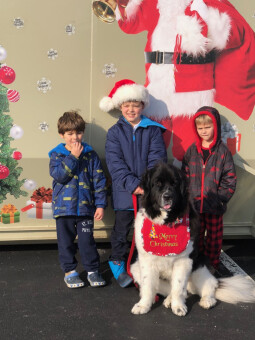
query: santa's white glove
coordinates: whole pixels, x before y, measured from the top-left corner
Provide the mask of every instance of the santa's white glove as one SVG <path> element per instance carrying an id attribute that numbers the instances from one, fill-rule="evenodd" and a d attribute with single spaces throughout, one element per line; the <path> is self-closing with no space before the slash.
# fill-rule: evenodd
<path id="1" fill-rule="evenodd" d="M 207 5 L 202 1 L 204 0 L 194 0 L 190 8 L 192 12 L 193 11 L 197 11 L 198 13 L 206 23 L 209 15 L 209 11 Z"/>

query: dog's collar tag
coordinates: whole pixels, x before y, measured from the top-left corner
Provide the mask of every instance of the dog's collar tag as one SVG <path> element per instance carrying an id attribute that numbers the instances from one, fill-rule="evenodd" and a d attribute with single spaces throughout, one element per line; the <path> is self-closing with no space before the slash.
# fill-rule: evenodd
<path id="1" fill-rule="evenodd" d="M 168 256 L 180 254 L 182 252 L 186 249 L 190 240 L 189 218 L 187 214 L 183 218 L 179 219 L 179 218 L 173 223 L 171 227 L 164 225 L 159 225 L 154 223 L 146 217 L 144 220 L 143 226 L 141 231 L 143 240 L 143 246 L 145 251 L 154 255 L 161 256 Z"/>

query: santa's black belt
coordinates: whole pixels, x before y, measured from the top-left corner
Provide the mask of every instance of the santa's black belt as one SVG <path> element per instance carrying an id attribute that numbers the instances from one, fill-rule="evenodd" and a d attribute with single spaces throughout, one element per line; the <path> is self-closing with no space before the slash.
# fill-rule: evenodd
<path id="1" fill-rule="evenodd" d="M 216 52 L 212 51 L 210 52 L 204 56 L 200 56 L 194 57 L 185 53 L 181 53 L 181 58 L 180 60 L 180 55 L 179 53 L 176 59 L 176 64 L 204 64 L 211 63 L 215 61 L 215 53 Z M 174 53 L 172 52 L 167 52 L 153 51 L 151 52 L 145 52 L 145 63 L 166 64 L 173 64 L 174 62 Z"/>

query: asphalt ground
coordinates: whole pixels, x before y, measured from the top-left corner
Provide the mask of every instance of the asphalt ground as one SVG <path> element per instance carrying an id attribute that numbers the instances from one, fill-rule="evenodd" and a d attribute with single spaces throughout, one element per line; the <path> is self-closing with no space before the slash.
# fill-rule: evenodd
<path id="1" fill-rule="evenodd" d="M 178 317 L 162 305 L 163 299 L 154 304 L 152 310 L 146 315 L 134 315 L 130 312 L 132 307 L 139 299 L 138 290 L 133 286 L 124 289 L 119 287 L 113 278 L 107 263 L 110 250 L 110 244 L 98 244 L 101 260 L 101 272 L 109 285 L 102 288 L 91 288 L 86 279 L 86 274 L 80 264 L 77 268 L 86 284 L 84 288 L 68 289 L 63 280 L 63 274 L 59 266 L 56 245 L 31 245 L 1 246 L 0 261 L 0 340 L 77 339 L 115 340 L 120 339 L 154 340 L 159 339 L 179 340 L 219 339 L 242 340 L 255 338 L 255 304 L 242 304 L 234 305 L 218 302 L 216 306 L 209 310 L 202 309 L 198 304 L 198 296 L 191 296 L 187 298 L 188 314 L 184 317 Z M 225 240 L 223 248 L 225 260 L 230 258 L 236 266 L 247 273 L 251 278 L 255 280 L 255 239 L 247 240 Z M 224 274 L 226 268 L 222 266 Z"/>

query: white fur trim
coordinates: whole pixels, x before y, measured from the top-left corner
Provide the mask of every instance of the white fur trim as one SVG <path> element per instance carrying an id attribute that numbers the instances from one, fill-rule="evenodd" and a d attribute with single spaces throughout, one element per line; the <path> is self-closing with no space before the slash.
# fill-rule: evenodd
<path id="1" fill-rule="evenodd" d="M 196 17 L 192 17 L 183 15 L 184 16 L 179 16 L 177 19 L 177 34 L 181 35 L 182 39 L 182 43 L 181 48 L 184 51 L 188 54 L 192 54 L 194 56 L 201 55 L 205 55 L 207 51 L 208 38 L 205 37 L 201 34 L 202 26 Z"/>
<path id="2" fill-rule="evenodd" d="M 152 35 L 151 50 L 156 50 L 173 52 L 174 50 L 177 31 L 176 33 L 176 18 L 181 15 L 184 15 L 184 11 L 190 1 L 191 0 L 158 0 L 157 6 L 159 10 L 159 14 L 160 14 L 158 22 Z"/>
<path id="3" fill-rule="evenodd" d="M 125 9 L 126 15 L 128 20 L 132 19 L 135 15 L 136 11 L 143 1 L 144 0 L 129 0 L 127 7 Z M 117 21 L 122 20 L 121 17 L 118 7 L 116 9 L 116 19 Z"/>
<path id="4" fill-rule="evenodd" d="M 107 97 L 102 98 L 99 103 L 99 106 L 102 111 L 108 112 L 114 109 L 114 104 L 112 100 L 112 98 L 105 96 Z"/>
<path id="5" fill-rule="evenodd" d="M 173 116 L 173 117 L 180 116 L 186 116 L 190 117 L 194 115 L 199 108 L 203 106 L 213 106 L 215 91 L 214 89 L 203 91 L 185 92 L 175 93 L 174 69 L 174 65 L 171 64 L 159 65 L 152 64 L 148 72 L 149 84 L 147 88 L 150 94 L 150 105 L 144 110 L 144 114 L 149 117 L 158 120 Z"/>
<path id="6" fill-rule="evenodd" d="M 230 33 L 231 25 L 231 21 L 229 16 L 225 13 L 219 13 L 219 11 L 218 10 L 213 8 L 209 8 L 209 16 L 207 21 L 208 29 L 208 36 L 209 40 L 207 48 L 209 50 L 215 49 L 219 50 L 223 50 L 226 46 Z"/>
<path id="7" fill-rule="evenodd" d="M 209 13 L 208 7 L 206 5 L 203 1 L 204 0 L 194 0 L 190 8 L 192 12 L 193 11 L 196 11 L 201 16 L 204 21 L 207 21 Z"/>
<path id="8" fill-rule="evenodd" d="M 137 84 L 133 84 L 129 85 L 124 85 L 118 88 L 114 95 L 113 94 L 112 101 L 113 103 L 115 108 L 119 108 L 122 103 L 128 101 L 139 101 L 143 102 L 145 107 L 148 105 L 149 101 L 149 95 L 148 91 L 144 86 Z"/>

